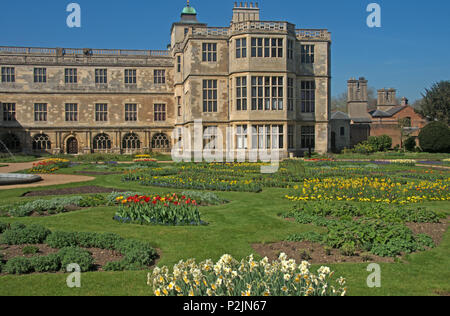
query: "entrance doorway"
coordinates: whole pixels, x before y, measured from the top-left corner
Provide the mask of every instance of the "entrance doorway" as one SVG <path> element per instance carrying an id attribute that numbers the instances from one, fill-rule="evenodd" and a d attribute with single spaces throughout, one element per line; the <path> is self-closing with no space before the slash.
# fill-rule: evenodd
<path id="1" fill-rule="evenodd" d="M 332 152 L 335 152 L 336 150 L 336 134 L 337 133 L 333 132 L 331 134 L 331 148 Z"/>
<path id="2" fill-rule="evenodd" d="M 78 142 L 76 138 L 72 137 L 67 140 L 67 154 L 74 155 L 78 154 Z"/>

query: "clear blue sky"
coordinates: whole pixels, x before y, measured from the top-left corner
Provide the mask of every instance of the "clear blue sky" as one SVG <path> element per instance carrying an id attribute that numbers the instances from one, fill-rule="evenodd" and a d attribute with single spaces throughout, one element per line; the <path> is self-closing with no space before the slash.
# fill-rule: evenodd
<path id="1" fill-rule="evenodd" d="M 308 0 L 260 0 L 261 20 L 283 20 L 296 24 L 297 28 L 328 28 L 332 33 L 333 96 L 346 90 L 346 80 L 352 77 L 365 76 L 373 88 L 397 87 L 399 96 L 406 96 L 412 101 L 420 97 L 422 90 L 439 80 L 449 80 L 450 24 L 448 16 L 450 9 L 450 1 L 444 0 Z M 0 45 L 59 47 L 145 49 L 165 49 L 170 39 L 169 35 L 171 23 L 179 20 L 181 11 L 186 4 L 185 0 L 152 1 L 148 0 L 68 0 L 12 1 L 2 0 L 0 4 L 1 17 L 0 22 Z M 197 9 L 199 20 L 213 26 L 229 26 L 234 0 L 191 0 L 191 4 Z M 66 6 L 71 2 L 80 3 L 82 10 L 82 28 L 72 30 L 66 26 Z M 382 6 L 382 28 L 372 30 L 366 26 L 366 6 L 373 1 Z"/>

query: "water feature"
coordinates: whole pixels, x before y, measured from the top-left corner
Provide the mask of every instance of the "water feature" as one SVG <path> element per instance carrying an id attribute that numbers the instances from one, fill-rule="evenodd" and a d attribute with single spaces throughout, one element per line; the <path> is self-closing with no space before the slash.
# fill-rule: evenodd
<path id="1" fill-rule="evenodd" d="M 11 173 L 7 174 L 1 174 L 0 172 L 0 186 L 13 185 L 24 184 L 28 184 L 38 182 L 43 180 L 40 176 L 36 175 L 22 174 L 15 174 Z M 14 161 L 17 161 L 14 155 L 2 140 L 0 140 L 0 145 L 2 145 L 6 150 Z"/>
<path id="2" fill-rule="evenodd" d="M 14 154 L 13 154 L 2 140 L 0 140 L 0 144 L 4 147 L 14 161 L 16 161 L 16 158 L 14 156 Z"/>
<path id="3" fill-rule="evenodd" d="M 38 182 L 43 180 L 41 177 L 37 175 L 19 174 L 0 174 L 0 186 L 8 185 L 27 184 Z"/>

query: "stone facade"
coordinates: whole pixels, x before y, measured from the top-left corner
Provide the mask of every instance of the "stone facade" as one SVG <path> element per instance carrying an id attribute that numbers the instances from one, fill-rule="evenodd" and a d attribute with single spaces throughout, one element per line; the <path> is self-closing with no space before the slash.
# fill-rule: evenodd
<path id="1" fill-rule="evenodd" d="M 252 4 L 236 5 L 233 11 L 233 17 L 229 27 L 213 28 L 197 21 L 196 10 L 188 5 L 183 11 L 180 21 L 172 24 L 170 48 L 163 51 L 0 47 L 0 65 L 3 71 L 0 86 L 0 139 L 12 151 L 30 152 L 43 151 L 74 154 L 98 152 L 116 152 L 169 151 L 173 148 L 192 148 L 190 135 L 199 134 L 194 129 L 195 122 L 202 120 L 202 131 L 207 142 L 218 139 L 219 131 L 231 130 L 231 137 L 223 137 L 223 148 L 233 151 L 257 151 L 263 149 L 278 150 L 282 158 L 291 155 L 300 155 L 311 148 L 322 153 L 329 151 L 330 125 L 331 36 L 327 30 L 300 30 L 288 22 L 260 21 L 260 9 Z M 216 144 L 213 149 L 221 148 Z"/>

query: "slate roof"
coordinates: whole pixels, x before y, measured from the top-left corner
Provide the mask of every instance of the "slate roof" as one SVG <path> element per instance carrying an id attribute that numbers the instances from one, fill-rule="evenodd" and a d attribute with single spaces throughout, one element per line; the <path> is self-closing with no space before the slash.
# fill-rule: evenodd
<path id="1" fill-rule="evenodd" d="M 331 116 L 331 120 L 346 120 L 350 121 L 350 117 L 346 113 L 339 111 L 335 111 L 337 112 L 333 112 Z"/>
<path id="2" fill-rule="evenodd" d="M 392 117 L 392 115 L 387 112 L 379 110 L 374 110 L 376 111 L 372 111 L 368 113 L 373 117 Z"/>

